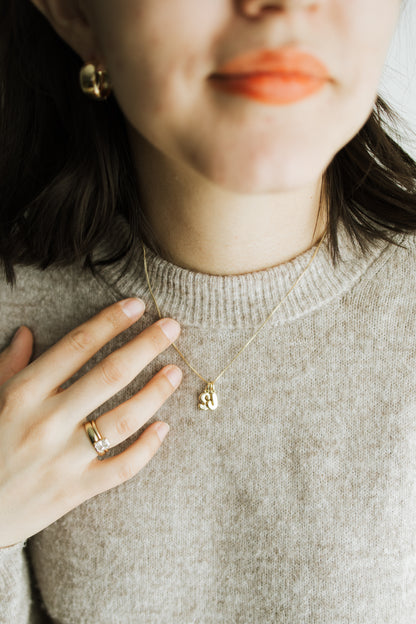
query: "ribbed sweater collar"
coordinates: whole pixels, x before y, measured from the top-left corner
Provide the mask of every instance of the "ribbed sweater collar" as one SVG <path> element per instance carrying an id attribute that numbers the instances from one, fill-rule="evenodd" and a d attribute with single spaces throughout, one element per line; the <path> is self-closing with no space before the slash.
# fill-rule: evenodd
<path id="1" fill-rule="evenodd" d="M 316 249 L 317 244 L 289 261 L 270 268 L 249 273 L 234 275 L 213 275 L 183 268 L 163 258 L 145 245 L 148 274 L 151 286 L 162 316 L 175 318 L 184 326 L 239 328 L 258 327 L 285 296 L 309 262 Z M 268 325 L 282 324 L 311 313 L 351 289 L 365 274 L 374 272 L 379 263 L 385 261 L 396 247 L 384 241 L 378 241 L 365 255 L 350 239 L 342 223 L 337 233 L 341 259 L 334 268 L 326 238 L 322 243 L 313 261 L 300 280 L 269 321 Z M 142 248 L 140 244 L 131 269 L 118 278 L 121 263 L 101 268 L 98 277 L 120 298 L 135 296 L 142 298 L 146 303 L 146 308 L 158 314 L 147 284 L 144 268 Z M 403 239 L 403 234 L 392 237 L 399 242 Z"/>

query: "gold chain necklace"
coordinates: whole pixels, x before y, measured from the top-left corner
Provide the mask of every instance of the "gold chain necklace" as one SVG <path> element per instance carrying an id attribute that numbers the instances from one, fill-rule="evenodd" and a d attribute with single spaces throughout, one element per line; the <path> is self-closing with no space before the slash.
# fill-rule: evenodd
<path id="1" fill-rule="evenodd" d="M 203 410 L 215 410 L 218 406 L 218 400 L 214 384 L 223 374 L 252 341 L 267 322 L 274 314 L 283 302 L 299 281 L 314 259 L 327 232 L 325 231 L 311 259 L 306 267 L 285 296 L 277 305 L 261 325 L 250 339 L 240 350 L 226 367 L 213 381 L 209 381 L 202 377 L 188 361 L 174 343 L 171 344 L 176 350 L 180 356 L 196 375 L 206 383 L 205 388 L 203 392 L 199 394 L 198 401 L 199 399 L 198 407 Z M 163 318 L 153 293 L 149 280 L 147 267 L 145 247 L 142 240 L 144 266 L 148 287 L 158 312 L 159 318 Z"/>

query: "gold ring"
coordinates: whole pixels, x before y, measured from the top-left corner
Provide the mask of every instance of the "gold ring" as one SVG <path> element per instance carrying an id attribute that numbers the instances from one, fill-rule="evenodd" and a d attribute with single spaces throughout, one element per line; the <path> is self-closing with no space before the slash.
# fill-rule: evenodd
<path id="1" fill-rule="evenodd" d="M 84 428 L 91 443 L 95 449 L 98 455 L 104 455 L 109 450 L 110 446 L 109 440 L 107 438 L 103 438 L 98 429 L 94 420 L 84 422 Z"/>

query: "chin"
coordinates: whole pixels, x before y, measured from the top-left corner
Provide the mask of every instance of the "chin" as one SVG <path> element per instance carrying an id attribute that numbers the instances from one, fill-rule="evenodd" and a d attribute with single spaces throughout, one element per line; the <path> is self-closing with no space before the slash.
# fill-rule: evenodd
<path id="1" fill-rule="evenodd" d="M 246 154 L 243 158 L 237 154 L 227 154 L 218 159 L 218 154 L 212 161 L 206 160 L 198 167 L 199 173 L 216 185 L 231 192 L 246 194 L 282 193 L 291 191 L 315 184 L 320 180 L 333 155 L 318 155 L 314 152 L 308 153 L 304 151 L 291 149 L 274 154 L 265 159 L 264 154 L 257 158 Z"/>

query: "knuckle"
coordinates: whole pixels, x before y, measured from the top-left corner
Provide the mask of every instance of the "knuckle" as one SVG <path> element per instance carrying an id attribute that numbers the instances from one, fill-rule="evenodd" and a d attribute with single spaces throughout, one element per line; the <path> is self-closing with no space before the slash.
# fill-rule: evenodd
<path id="1" fill-rule="evenodd" d="M 132 478 L 136 474 L 136 470 L 135 470 L 133 465 L 132 465 L 131 461 L 124 461 L 118 468 L 118 474 L 117 474 L 119 482 L 124 482 Z"/>
<path id="2" fill-rule="evenodd" d="M 85 501 L 87 497 L 83 492 L 81 487 L 76 482 L 75 474 L 68 484 L 68 462 L 63 462 L 58 460 L 54 465 L 54 474 L 60 477 L 59 483 L 60 487 L 57 488 L 55 492 L 51 491 L 50 484 L 49 489 L 53 504 L 61 506 L 64 504 L 66 509 L 69 511 L 77 507 Z"/>
<path id="3" fill-rule="evenodd" d="M 120 303 L 119 302 L 116 306 L 112 307 L 105 311 L 104 317 L 106 322 L 110 325 L 112 329 L 117 330 L 126 325 L 127 318 Z"/>
<path id="4" fill-rule="evenodd" d="M 67 334 L 66 339 L 70 349 L 74 351 L 83 353 L 88 350 L 92 343 L 93 339 L 90 333 L 84 329 L 77 329 Z"/>
<path id="5" fill-rule="evenodd" d="M 128 437 L 133 434 L 135 430 L 133 424 L 131 417 L 128 415 L 124 415 L 116 420 L 116 426 L 115 426 L 117 434 L 123 438 Z"/>
<path id="6" fill-rule="evenodd" d="M 118 358 L 112 355 L 106 358 L 99 363 L 99 367 L 102 378 L 106 384 L 112 386 L 117 384 L 121 382 L 125 377 L 126 372 L 124 368 Z"/>

